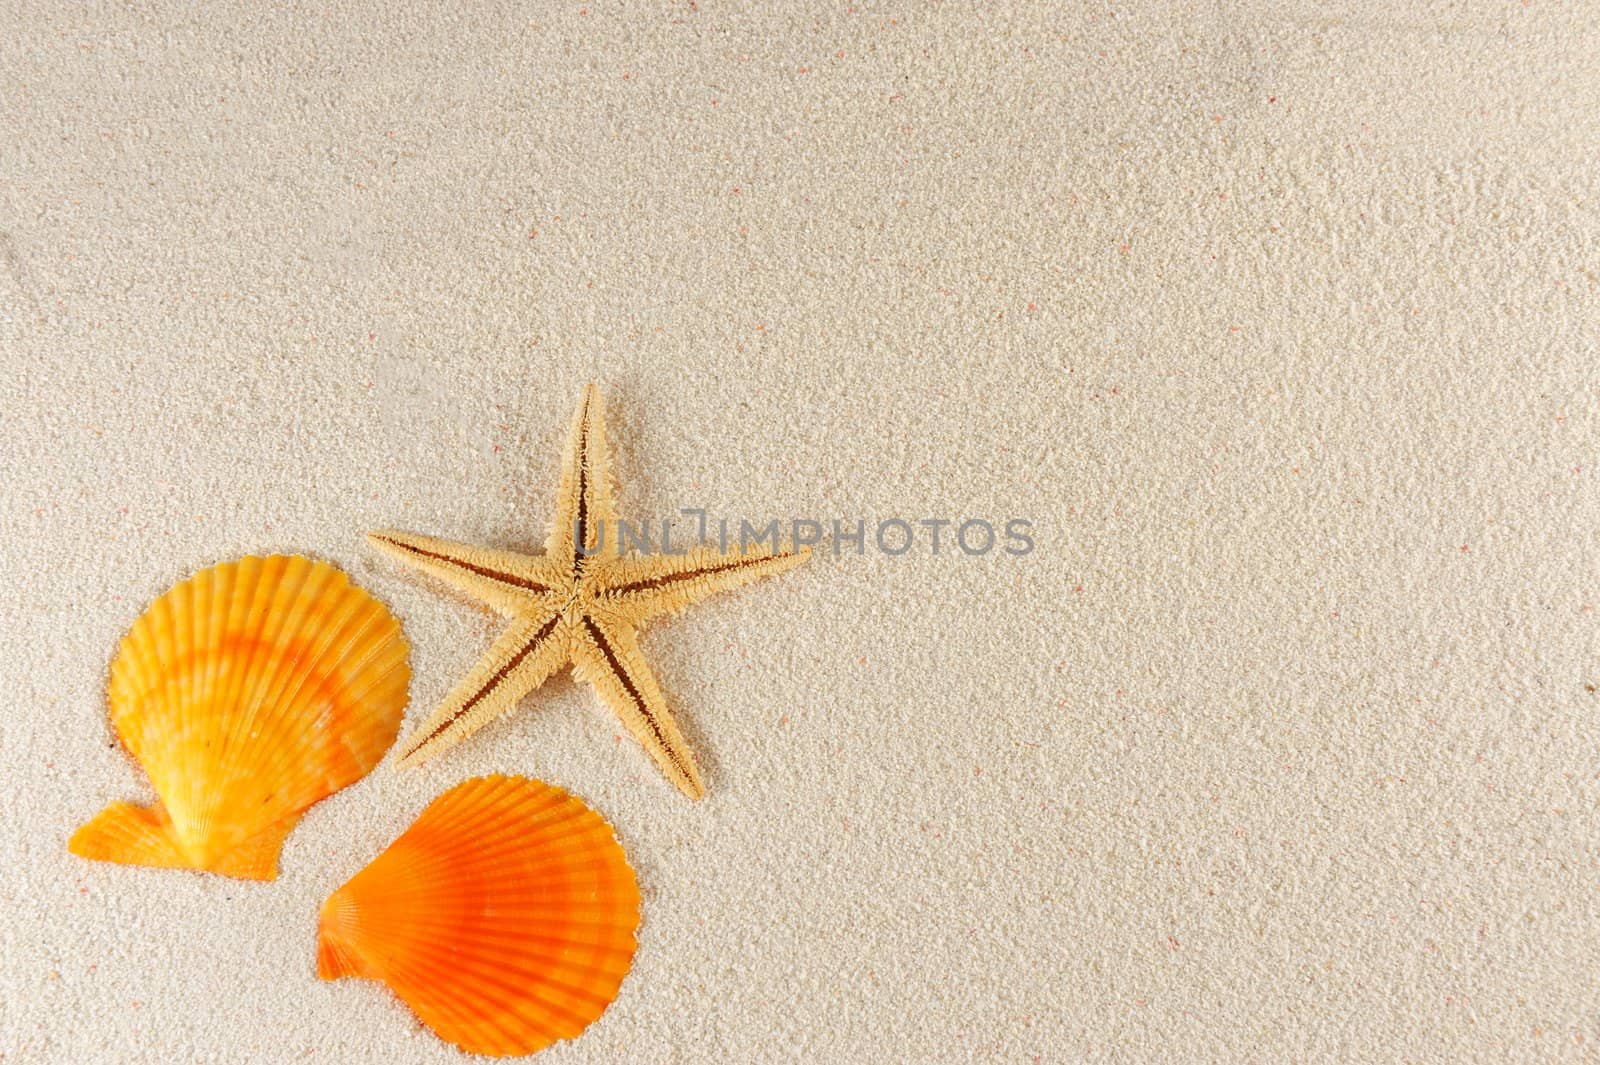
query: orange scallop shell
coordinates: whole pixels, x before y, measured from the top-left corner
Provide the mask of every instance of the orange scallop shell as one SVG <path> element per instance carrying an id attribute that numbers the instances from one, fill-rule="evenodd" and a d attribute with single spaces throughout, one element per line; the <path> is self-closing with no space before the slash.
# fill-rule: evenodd
<path id="1" fill-rule="evenodd" d="M 309 806 L 367 774 L 393 743 L 408 698 L 407 646 L 395 617 L 334 566 L 292 556 L 250 557 L 204 569 L 158 598 L 126 634 L 111 665 L 108 694 L 111 723 L 126 748 L 146 772 L 160 800 L 149 808 L 115 802 L 73 834 L 68 849 L 80 856 L 119 863 L 200 869 L 248 879 L 274 879 L 282 841 Z"/>
<path id="2" fill-rule="evenodd" d="M 581 1033 L 614 999 L 635 953 L 640 901 L 635 877 L 608 822 L 563 789 L 521 777 L 492 776 L 467 781 L 437 798 L 393 844 L 326 901 L 319 916 L 318 971 L 323 980 L 359 975 L 383 981 L 440 1037 L 474 1054 L 526 1055 Z"/>

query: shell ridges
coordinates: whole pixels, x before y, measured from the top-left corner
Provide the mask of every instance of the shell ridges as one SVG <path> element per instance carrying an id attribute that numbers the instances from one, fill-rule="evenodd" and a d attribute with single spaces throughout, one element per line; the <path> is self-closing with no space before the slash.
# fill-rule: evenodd
<path id="1" fill-rule="evenodd" d="M 318 972 L 325 979 L 359 975 L 384 981 L 439 1036 L 471 1052 L 497 1055 L 526 1054 L 581 1033 L 616 996 L 636 949 L 639 895 L 634 875 L 608 823 L 564 790 L 525 778 L 497 776 L 469 780 L 436 799 L 394 843 L 327 900 L 319 921 Z"/>
<path id="2" fill-rule="evenodd" d="M 273 879 L 280 845 L 306 808 L 371 771 L 395 738 L 408 693 L 407 645 L 392 614 L 335 567 L 296 555 L 242 558 L 200 571 L 163 594 L 137 619 L 119 645 L 106 687 L 112 725 L 127 750 L 146 772 L 160 801 L 147 809 L 116 802 L 75 833 L 68 848 L 81 856 L 122 863 L 200 869 L 248 879 Z"/>

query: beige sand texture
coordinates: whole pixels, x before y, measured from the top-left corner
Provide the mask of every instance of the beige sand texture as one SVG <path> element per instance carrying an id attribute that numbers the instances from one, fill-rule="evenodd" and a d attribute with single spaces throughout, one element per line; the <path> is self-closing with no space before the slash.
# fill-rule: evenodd
<path id="1" fill-rule="evenodd" d="M 1600 437 L 1600 19 L 1587 3 L 1055 5 L 535 4 L 65 5 L 8 4 L 0 37 L 0 436 L 0 1061 L 11 1062 L 459 1062 L 377 983 L 314 978 L 317 906 L 451 784 L 491 771 L 532 774 L 576 791 L 616 824 L 646 895 L 638 963 L 611 1010 L 544 1062 L 1593 1062 L 1600 1047 L 1600 658 L 1596 642 Z M 983 555 L 846 553 L 698 607 L 648 632 L 643 645 L 700 758 L 710 795 L 697 805 L 679 795 L 583 686 L 564 677 L 436 763 L 400 773 L 389 763 L 305 816 L 272 884 L 90 863 L 66 853 L 68 834 L 110 800 L 152 797 L 108 729 L 102 686 L 115 642 L 152 597 L 195 568 L 250 552 L 303 551 L 338 562 L 397 612 L 414 644 L 411 722 L 422 719 L 499 632 L 500 622 L 365 547 L 363 531 L 391 526 L 509 548 L 542 543 L 568 418 L 586 381 L 604 386 L 624 516 L 656 519 L 688 506 L 736 519 L 1030 518 L 1035 552 Z"/>

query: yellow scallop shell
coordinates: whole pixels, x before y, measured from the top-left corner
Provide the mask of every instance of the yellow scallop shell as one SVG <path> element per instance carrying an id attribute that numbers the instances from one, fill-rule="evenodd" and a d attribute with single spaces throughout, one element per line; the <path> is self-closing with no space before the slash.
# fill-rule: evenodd
<path id="1" fill-rule="evenodd" d="M 128 864 L 201 869 L 247 879 L 274 879 L 281 842 L 309 806 L 367 774 L 394 741 L 408 696 L 407 646 L 395 617 L 334 566 L 294 556 L 248 557 L 200 571 L 156 600 L 126 634 L 111 665 L 108 693 L 111 723 L 126 748 L 147 774 L 160 801 L 147 808 L 115 802 L 73 834 L 68 849 L 83 857 Z"/>
<path id="2" fill-rule="evenodd" d="M 324 980 L 358 975 L 384 981 L 440 1037 L 474 1054 L 525 1055 L 581 1033 L 614 999 L 635 953 L 640 899 L 634 875 L 608 822 L 565 790 L 521 777 L 494 776 L 469 780 L 437 798 L 395 842 L 327 900 L 320 914 L 317 969 Z"/>

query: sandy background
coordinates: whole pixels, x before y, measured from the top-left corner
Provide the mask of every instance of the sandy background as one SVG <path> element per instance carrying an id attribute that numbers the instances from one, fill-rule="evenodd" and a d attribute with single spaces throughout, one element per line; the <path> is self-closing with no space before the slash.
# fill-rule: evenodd
<path id="1" fill-rule="evenodd" d="M 1600 315 L 1600 36 L 1593 4 L 1251 4 L 927 10 L 921 5 L 760 13 L 710 1 L 630 11 L 576 1 L 474 10 L 335 7 L 6 5 L 0 35 L 0 765 L 0 1055 L 6 1061 L 459 1061 L 377 984 L 313 978 L 316 907 L 448 785 L 487 771 L 530 772 L 576 790 L 616 823 L 647 894 L 638 964 L 603 1020 L 541 1061 L 1593 1061 L 1600 1046 L 1600 662 L 1596 656 Z M 606 388 L 624 515 L 653 518 L 687 505 L 738 518 L 1029 517 L 1039 542 L 1031 557 L 829 556 L 651 630 L 645 647 L 705 766 L 709 798 L 684 802 L 581 687 L 563 679 L 510 719 L 420 772 L 378 771 L 312 811 L 289 840 L 274 885 L 92 864 L 65 853 L 69 832 L 113 798 L 149 799 L 144 779 L 110 742 L 101 684 L 115 641 L 153 596 L 197 567 L 248 552 L 304 551 L 335 560 L 396 610 L 414 644 L 413 719 L 430 710 L 499 626 L 364 548 L 361 531 L 390 525 L 509 547 L 541 542 L 566 420 L 589 378 Z"/>

